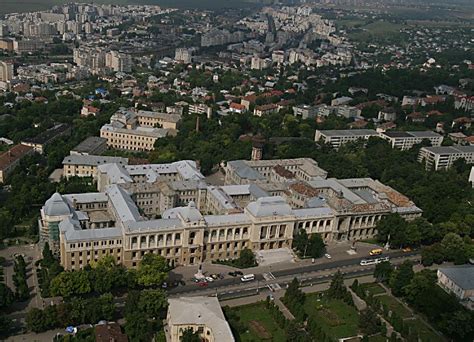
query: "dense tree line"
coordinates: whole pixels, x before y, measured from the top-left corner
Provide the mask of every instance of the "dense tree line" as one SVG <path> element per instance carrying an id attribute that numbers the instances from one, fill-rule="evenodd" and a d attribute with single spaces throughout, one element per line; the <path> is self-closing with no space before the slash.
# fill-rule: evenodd
<path id="1" fill-rule="evenodd" d="M 30 296 L 29 288 L 27 282 L 28 275 L 27 277 L 26 263 L 23 257 L 20 255 L 15 258 L 14 269 L 13 281 L 15 286 L 15 295 L 17 300 L 22 301 L 26 301 Z"/>
<path id="2" fill-rule="evenodd" d="M 92 293 L 104 294 L 105 293 L 127 289 L 154 287 L 160 287 L 167 278 L 170 267 L 164 257 L 155 254 L 147 253 L 143 258 L 137 270 L 133 269 L 127 269 L 122 265 L 117 264 L 115 260 L 112 256 L 106 256 L 80 270 L 62 272 L 55 276 L 50 282 L 49 292 L 51 296 L 61 296 L 66 298 L 70 298 L 76 296 L 83 296 Z"/>
<path id="3" fill-rule="evenodd" d="M 47 306 L 44 310 L 34 308 L 29 311 L 26 318 L 26 323 L 28 330 L 35 332 L 41 332 L 52 329 L 58 328 L 62 328 L 69 325 L 94 324 L 102 320 L 112 320 L 117 315 L 113 301 L 113 296 L 110 294 L 104 294 L 95 298 L 73 298 L 69 301 L 56 305 Z"/>

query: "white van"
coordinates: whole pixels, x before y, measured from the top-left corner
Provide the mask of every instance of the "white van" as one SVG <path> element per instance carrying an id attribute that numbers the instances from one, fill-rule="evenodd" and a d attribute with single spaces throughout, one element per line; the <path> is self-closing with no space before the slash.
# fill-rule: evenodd
<path id="1" fill-rule="evenodd" d="M 255 280 L 255 275 L 253 274 L 248 274 L 241 277 L 241 281 L 244 282 L 252 281 Z"/>

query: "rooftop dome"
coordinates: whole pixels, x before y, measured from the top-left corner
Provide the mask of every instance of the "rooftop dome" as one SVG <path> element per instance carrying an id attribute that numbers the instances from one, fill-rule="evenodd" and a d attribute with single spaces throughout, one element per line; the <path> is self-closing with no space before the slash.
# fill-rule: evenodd
<path id="1" fill-rule="evenodd" d="M 71 213 L 71 209 L 67 203 L 60 194 L 56 192 L 56 193 L 53 194 L 51 198 L 47 200 L 44 206 L 44 211 L 46 215 L 51 216 L 61 216 L 68 215 Z"/>

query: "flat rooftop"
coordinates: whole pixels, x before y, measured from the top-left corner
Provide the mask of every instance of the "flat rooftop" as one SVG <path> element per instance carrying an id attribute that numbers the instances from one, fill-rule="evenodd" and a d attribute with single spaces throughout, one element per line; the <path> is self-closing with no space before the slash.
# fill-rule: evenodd
<path id="1" fill-rule="evenodd" d="M 87 138 L 71 150 L 72 151 L 80 153 L 89 153 L 93 151 L 99 146 L 106 144 L 107 140 L 107 139 L 99 137 L 92 136 Z"/>
<path id="2" fill-rule="evenodd" d="M 320 130 L 321 133 L 326 136 L 335 136 L 333 137 L 340 136 L 359 136 L 374 135 L 378 135 L 378 134 L 375 130 L 369 129 L 351 129 L 349 130 Z"/>

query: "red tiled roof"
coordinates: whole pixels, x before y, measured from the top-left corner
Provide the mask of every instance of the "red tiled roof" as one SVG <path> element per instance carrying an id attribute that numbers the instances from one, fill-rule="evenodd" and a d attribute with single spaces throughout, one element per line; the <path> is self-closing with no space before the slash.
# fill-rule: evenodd
<path id="1" fill-rule="evenodd" d="M 30 153 L 33 148 L 33 147 L 28 146 L 20 144 L 14 146 L 7 151 L 0 155 L 0 170 L 4 170 L 5 169 L 13 163 L 18 160 L 22 158 L 29 153 Z"/>

